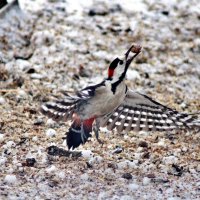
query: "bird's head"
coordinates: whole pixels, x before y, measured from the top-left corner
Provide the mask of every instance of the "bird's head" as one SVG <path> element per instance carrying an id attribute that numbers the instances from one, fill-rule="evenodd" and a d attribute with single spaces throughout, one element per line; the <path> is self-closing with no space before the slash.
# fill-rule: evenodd
<path id="1" fill-rule="evenodd" d="M 125 76 L 128 68 L 133 60 L 141 51 L 141 46 L 137 45 L 132 45 L 125 54 L 123 59 L 119 59 L 118 57 L 112 61 L 109 67 L 108 72 L 108 79 L 114 80 L 118 80 L 119 78 L 124 79 Z M 134 55 L 131 55 L 132 54 Z"/>

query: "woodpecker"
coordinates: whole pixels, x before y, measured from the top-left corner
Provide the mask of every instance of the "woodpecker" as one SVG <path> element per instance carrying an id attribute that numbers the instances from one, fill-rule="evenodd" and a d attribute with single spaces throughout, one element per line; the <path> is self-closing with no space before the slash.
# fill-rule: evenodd
<path id="1" fill-rule="evenodd" d="M 141 47 L 138 45 L 132 45 L 125 54 L 124 59 L 117 58 L 112 61 L 108 69 L 108 76 L 103 81 L 98 84 L 86 87 L 78 92 L 73 96 L 65 93 L 65 98 L 56 100 L 55 102 L 48 102 L 41 106 L 41 112 L 56 121 L 67 121 L 71 119 L 72 123 L 66 135 L 66 139 L 68 148 L 73 149 L 86 142 L 91 135 L 92 130 L 93 130 L 98 141 L 102 143 L 99 137 L 99 128 L 106 126 L 108 130 L 116 129 L 117 132 L 139 131 L 143 130 L 146 131 L 169 131 L 175 129 L 187 129 L 200 128 L 200 121 L 196 115 L 183 113 L 177 111 L 159 103 L 147 96 L 138 92 L 128 89 L 126 83 L 125 85 L 126 74 L 129 67 L 134 58 L 141 52 Z"/>

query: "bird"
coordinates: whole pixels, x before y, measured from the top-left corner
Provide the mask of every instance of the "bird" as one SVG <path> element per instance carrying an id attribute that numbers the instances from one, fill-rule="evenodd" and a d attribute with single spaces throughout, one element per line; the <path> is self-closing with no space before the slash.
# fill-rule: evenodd
<path id="1" fill-rule="evenodd" d="M 115 130 L 119 133 L 123 131 L 127 132 L 132 131 L 138 132 L 139 131 L 154 131 L 188 130 L 198 128 L 200 129 L 200 120 L 198 115 L 183 113 L 164 105 L 163 105 L 150 97 L 146 95 L 128 88 L 125 82 L 128 69 L 132 62 L 141 52 L 142 47 L 134 43 L 126 52 L 122 58 L 116 57 L 110 64 L 108 68 L 108 75 L 99 84 L 88 86 L 77 92 L 73 95 L 70 95 L 66 92 L 63 99 L 57 99 L 53 102 L 44 103 L 41 107 L 41 111 L 43 114 L 56 121 L 72 121 L 71 126 L 66 134 L 66 142 L 69 149 L 74 149 L 86 143 L 91 135 L 92 131 L 94 131 L 97 141 L 102 144 L 102 142 L 99 138 L 99 133 L 100 127 L 107 127 L 108 130 Z"/>

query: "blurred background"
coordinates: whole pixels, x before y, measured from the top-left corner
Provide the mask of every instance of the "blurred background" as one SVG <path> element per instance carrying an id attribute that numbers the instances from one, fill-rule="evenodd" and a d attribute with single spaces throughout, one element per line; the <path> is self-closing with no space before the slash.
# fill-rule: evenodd
<path id="1" fill-rule="evenodd" d="M 31 81 L 39 87 L 43 86 L 51 91 L 58 87 L 64 90 L 77 89 L 88 84 L 93 76 L 94 82 L 99 81 L 107 74 L 106 70 L 110 62 L 117 56 L 122 56 L 125 51 L 133 42 L 143 45 L 143 51 L 136 61 L 137 65 L 133 64 L 128 74 L 128 79 L 131 80 L 128 84 L 132 87 L 145 92 L 151 92 L 148 88 L 155 88 L 153 92 L 164 93 L 167 95 L 175 96 L 174 102 L 178 99 L 199 99 L 200 71 L 200 38 L 200 5 L 197 0 L 175 0 L 169 1 L 165 0 L 159 1 L 133 0 L 122 1 L 116 0 L 112 1 L 78 0 L 62 0 L 58 1 L 52 0 L 18 0 L 19 6 L 9 6 L 13 9 L 8 9 L 1 14 L 0 27 L 1 50 L 0 55 L 1 60 L 5 65 L 2 67 L 8 74 L 4 79 L 9 79 L 14 70 L 14 76 L 20 76 L 25 81 Z M 25 89 L 32 86 L 21 85 Z M 3 87 L 11 87 L 6 85 L 6 80 Z M 176 92 L 181 90 L 183 94 Z"/>
<path id="2" fill-rule="evenodd" d="M 92 165 L 88 164 L 88 158 L 73 159 L 60 157 L 55 159 L 48 157 L 46 148 L 52 145 L 62 146 L 66 148 L 63 138 L 68 128 L 68 123 L 56 123 L 51 120 L 47 120 L 39 111 L 41 103 L 49 101 L 51 96 L 60 96 L 63 91 L 71 92 L 79 90 L 89 84 L 100 82 L 107 74 L 107 68 L 112 60 L 123 55 L 133 42 L 143 46 L 142 52 L 130 66 L 127 76 L 127 83 L 130 88 L 145 93 L 163 104 L 181 111 L 194 113 L 200 111 L 200 5 L 199 0 L 115 0 L 111 1 L 93 0 L 26 0 L 10 1 L 0 0 L 0 127 L 0 197 L 8 199 L 67 199 L 88 199 L 88 193 L 92 199 L 135 199 L 171 199 L 198 199 L 199 189 L 199 134 L 191 132 L 182 133 L 135 133 L 131 132 L 125 135 L 110 133 L 104 129 L 101 135 L 106 145 L 101 146 L 94 140 L 84 145 L 84 149 L 89 149 L 97 155 L 93 158 Z M 117 145 L 123 148 L 120 154 L 112 154 Z"/>

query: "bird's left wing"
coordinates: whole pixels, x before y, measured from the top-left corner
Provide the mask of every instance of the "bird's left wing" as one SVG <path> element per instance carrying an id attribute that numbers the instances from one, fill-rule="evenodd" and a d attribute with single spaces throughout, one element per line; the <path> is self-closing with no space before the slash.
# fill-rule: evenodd
<path id="1" fill-rule="evenodd" d="M 166 131 L 176 129 L 183 129 L 187 128 L 189 129 L 195 127 L 200 127 L 200 122 L 197 118 L 197 116 L 191 115 L 184 113 L 180 113 L 173 109 L 167 107 L 155 101 L 148 96 L 129 90 L 128 89 L 125 99 L 123 103 L 119 106 L 111 113 L 103 117 L 100 121 L 100 126 L 106 126 L 110 130 L 116 128 L 118 132 L 125 131 L 129 131 L 131 130 L 138 131 L 142 130 L 147 131 Z"/>

